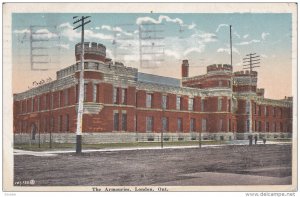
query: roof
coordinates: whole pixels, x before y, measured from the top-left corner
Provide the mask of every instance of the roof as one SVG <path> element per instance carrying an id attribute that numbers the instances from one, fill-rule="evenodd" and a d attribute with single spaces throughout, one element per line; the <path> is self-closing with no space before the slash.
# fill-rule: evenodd
<path id="1" fill-rule="evenodd" d="M 178 87 L 182 86 L 181 85 L 180 80 L 175 78 L 167 77 L 156 75 L 144 73 L 138 72 L 138 79 L 136 79 L 140 82 L 152 83 L 164 85 Z"/>

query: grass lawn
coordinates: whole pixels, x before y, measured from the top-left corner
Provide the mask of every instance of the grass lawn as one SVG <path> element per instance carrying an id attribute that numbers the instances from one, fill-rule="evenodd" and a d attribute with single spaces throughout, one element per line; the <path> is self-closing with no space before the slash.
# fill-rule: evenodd
<path id="1" fill-rule="evenodd" d="M 161 142 L 133 142 L 131 143 L 113 143 L 91 144 L 82 144 L 82 149 L 96 149 L 113 148 L 144 147 L 156 147 L 161 146 Z M 52 143 L 52 148 L 50 148 L 50 144 L 49 143 L 45 143 L 40 145 L 36 144 L 18 144 L 14 145 L 14 148 L 17 149 L 35 151 L 40 151 L 59 150 L 74 149 L 75 151 L 75 144 L 67 143 Z M 181 141 L 177 142 L 164 142 L 164 147 L 177 146 L 197 146 L 199 145 L 199 141 L 185 141 L 179 142 Z M 206 140 L 201 142 L 202 145 L 211 145 L 226 144 L 226 141 L 216 141 Z"/>

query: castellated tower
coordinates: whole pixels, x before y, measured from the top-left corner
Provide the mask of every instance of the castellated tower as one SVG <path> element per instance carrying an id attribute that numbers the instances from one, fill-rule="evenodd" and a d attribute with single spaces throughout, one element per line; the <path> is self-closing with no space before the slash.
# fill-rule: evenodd
<path id="1" fill-rule="evenodd" d="M 87 61 L 98 61 L 105 62 L 109 60 L 106 57 L 106 48 L 103 44 L 99 43 L 91 42 L 85 42 L 84 45 L 84 60 Z M 75 52 L 76 62 L 80 62 L 81 56 L 81 43 L 79 43 L 75 45 Z"/>
<path id="2" fill-rule="evenodd" d="M 257 73 L 256 71 L 252 71 L 251 74 L 248 70 L 246 71 L 239 71 L 234 73 L 234 78 L 233 91 L 236 92 L 243 93 L 241 92 L 245 92 L 252 93 L 250 92 L 256 93 L 257 91 Z M 261 95 L 259 96 L 263 96 L 264 92 L 261 88 L 258 93 Z"/>

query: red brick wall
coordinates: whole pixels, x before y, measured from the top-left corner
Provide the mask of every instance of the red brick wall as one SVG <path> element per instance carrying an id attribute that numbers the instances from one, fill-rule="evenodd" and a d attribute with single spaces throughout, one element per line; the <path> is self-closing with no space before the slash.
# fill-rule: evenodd
<path id="1" fill-rule="evenodd" d="M 146 91 L 142 90 L 138 90 L 137 93 L 137 97 L 136 95 L 137 101 L 137 102 L 136 106 L 139 107 L 145 108 L 146 106 Z"/>

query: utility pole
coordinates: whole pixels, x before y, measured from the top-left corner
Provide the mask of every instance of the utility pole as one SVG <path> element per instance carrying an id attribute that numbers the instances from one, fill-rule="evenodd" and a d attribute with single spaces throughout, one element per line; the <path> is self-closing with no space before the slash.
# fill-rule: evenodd
<path id="1" fill-rule="evenodd" d="M 81 18 L 77 19 L 78 18 L 78 16 L 75 16 L 72 18 L 77 20 L 72 23 L 75 24 L 81 22 L 79 23 L 81 24 L 77 26 L 72 29 L 74 30 L 78 28 L 81 27 L 81 62 L 79 84 L 79 96 L 77 114 L 77 120 L 76 139 L 76 153 L 78 154 L 82 152 L 82 124 L 83 110 L 84 90 L 84 26 L 92 21 L 89 20 L 85 22 L 86 19 L 90 17 L 91 16 L 82 16 Z"/>
<path id="2" fill-rule="evenodd" d="M 250 71 L 250 93 L 252 93 L 252 74 L 253 68 L 260 67 L 258 64 L 260 63 L 260 56 L 255 53 L 250 53 L 245 55 L 247 56 L 244 59 L 243 57 L 244 68 L 242 69 L 249 69 Z M 252 133 L 252 107 L 250 95 L 249 95 L 248 99 L 249 105 L 249 114 L 248 118 L 249 126 L 249 133 Z"/>
<path id="3" fill-rule="evenodd" d="M 230 52 L 231 60 L 230 58 L 231 62 L 231 67 L 233 62 L 232 61 L 232 25 L 228 26 L 230 27 Z"/>
<path id="4" fill-rule="evenodd" d="M 232 54 L 233 56 L 232 51 L 232 25 L 228 26 L 230 27 L 230 58 L 232 70 L 233 70 L 233 59 Z M 230 112 L 232 112 L 233 106 L 232 108 L 233 104 L 232 106 L 233 100 L 233 71 L 231 74 L 230 86 L 231 90 L 232 94 L 231 92 L 230 107 Z M 232 130 L 228 131 L 231 132 L 231 131 Z M 229 123 L 231 124 L 231 122 Z M 231 129 L 231 125 L 230 126 Z"/>

